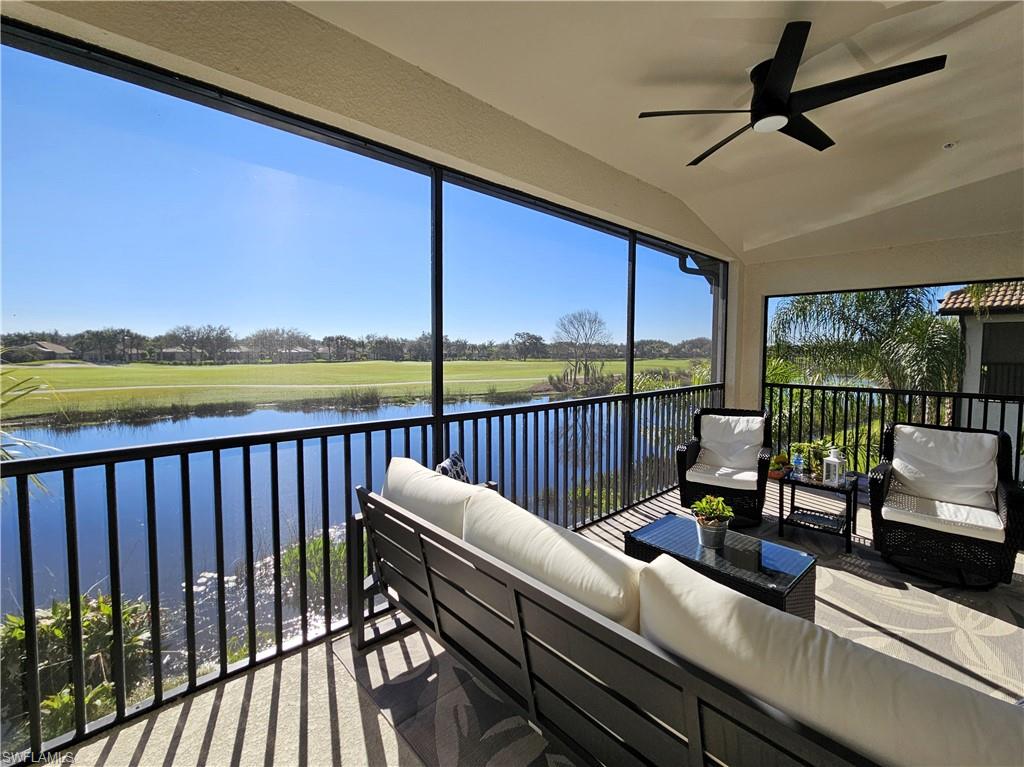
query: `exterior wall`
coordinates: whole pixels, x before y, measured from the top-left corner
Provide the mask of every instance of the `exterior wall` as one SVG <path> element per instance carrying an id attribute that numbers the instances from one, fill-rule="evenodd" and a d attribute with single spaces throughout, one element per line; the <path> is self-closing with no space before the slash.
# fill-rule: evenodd
<path id="1" fill-rule="evenodd" d="M 965 354 L 963 378 L 963 392 L 979 392 L 981 383 L 981 363 L 982 357 L 983 323 L 978 317 L 970 315 L 962 317 L 962 324 L 965 347 Z"/>
<path id="2" fill-rule="evenodd" d="M 1024 232 L 1006 233 L 925 243 L 831 256 L 743 266 L 737 270 L 744 276 L 737 283 L 736 295 L 730 290 L 730 324 L 727 366 L 731 371 L 727 377 L 726 402 L 731 407 L 756 407 L 760 404 L 763 356 L 764 300 L 767 296 L 810 292 L 966 282 L 1005 278 L 1020 278 L 1024 273 Z"/>

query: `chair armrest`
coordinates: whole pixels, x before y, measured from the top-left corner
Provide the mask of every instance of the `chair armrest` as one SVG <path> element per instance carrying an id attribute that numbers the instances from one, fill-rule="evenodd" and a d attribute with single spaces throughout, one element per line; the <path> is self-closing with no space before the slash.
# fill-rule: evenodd
<path id="1" fill-rule="evenodd" d="M 490 480 L 492 481 L 487 481 L 478 485 L 479 487 L 483 487 L 490 490 L 497 492 L 499 491 L 498 484 L 496 481 Z"/>
<path id="2" fill-rule="evenodd" d="M 1019 550 L 1024 540 L 1024 489 L 1016 486 L 1010 481 L 999 481 L 996 488 L 996 502 L 997 510 L 1002 520 L 1006 534 L 1006 543 L 1011 546 L 1013 551 Z"/>
<path id="3" fill-rule="evenodd" d="M 762 447 L 758 454 L 758 467 L 759 475 L 762 469 L 767 472 L 772 456 L 772 450 L 766 447 Z"/>
<path id="4" fill-rule="evenodd" d="M 892 465 L 888 461 L 884 461 L 869 472 L 869 493 L 871 509 L 874 514 L 877 510 L 879 514 L 882 506 L 889 492 L 892 472 Z"/>
<path id="5" fill-rule="evenodd" d="M 677 454 L 683 454 L 684 461 L 682 465 L 687 471 L 696 463 L 700 452 L 700 444 L 698 439 L 691 439 L 683 446 L 677 447 Z"/>

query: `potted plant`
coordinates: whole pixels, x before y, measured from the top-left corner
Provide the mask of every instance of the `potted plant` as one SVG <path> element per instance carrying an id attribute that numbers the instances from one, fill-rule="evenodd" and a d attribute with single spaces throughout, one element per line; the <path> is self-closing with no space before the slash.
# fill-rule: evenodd
<path id="1" fill-rule="evenodd" d="M 722 497 L 718 496 L 707 495 L 693 504 L 691 510 L 696 518 L 698 526 L 698 536 L 700 544 L 709 548 L 718 548 L 724 545 L 725 535 L 729 521 L 734 515 L 731 507 L 727 505 Z"/>
<path id="2" fill-rule="evenodd" d="M 845 454 L 847 449 L 823 439 L 815 439 L 809 442 L 795 442 L 793 446 L 794 453 L 804 453 L 804 473 L 813 479 L 821 480 L 822 463 L 829 454 L 834 451 L 839 451 Z"/>
<path id="3" fill-rule="evenodd" d="M 785 453 L 780 453 L 772 457 L 770 462 L 768 476 L 772 479 L 777 480 L 783 477 L 789 465 L 789 456 Z"/>

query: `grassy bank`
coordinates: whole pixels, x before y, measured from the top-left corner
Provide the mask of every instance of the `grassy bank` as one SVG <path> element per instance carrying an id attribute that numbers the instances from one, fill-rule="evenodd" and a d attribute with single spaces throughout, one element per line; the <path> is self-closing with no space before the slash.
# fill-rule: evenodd
<path id="1" fill-rule="evenodd" d="M 91 414 L 121 420 L 134 413 L 153 418 L 173 411 L 184 413 L 207 406 L 240 406 L 276 405 L 346 407 L 358 400 L 354 406 L 368 406 L 369 389 L 380 402 L 413 400 L 430 396 L 430 364 L 422 362 L 373 362 L 197 366 L 177 366 L 136 363 L 124 365 L 58 367 L 3 365 L 2 373 L 20 378 L 34 376 L 47 387 L 14 403 L 2 413 L 4 421 L 65 413 L 69 420 L 80 422 Z M 452 398 L 484 396 L 546 387 L 548 375 L 560 375 L 564 363 L 554 360 L 482 362 L 460 361 L 445 364 L 445 395 Z M 637 360 L 636 371 L 668 369 L 688 372 L 695 360 Z M 604 373 L 624 375 L 625 362 L 620 360 L 605 363 Z"/>

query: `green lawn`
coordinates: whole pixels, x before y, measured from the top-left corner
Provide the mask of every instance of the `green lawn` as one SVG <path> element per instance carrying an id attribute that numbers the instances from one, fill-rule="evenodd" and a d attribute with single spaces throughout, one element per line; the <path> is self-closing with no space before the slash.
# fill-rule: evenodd
<path id="1" fill-rule="evenodd" d="M 91 412 L 148 405 L 159 406 L 234 402 L 269 403 L 328 397 L 350 388 L 376 387 L 384 398 L 422 397 L 429 394 L 430 364 L 425 362 L 367 362 L 200 366 L 133 364 L 110 366 L 51 367 L 6 365 L 0 368 L 5 378 L 34 376 L 47 387 L 5 408 L 4 419 L 57 411 Z M 463 361 L 445 363 L 445 394 L 460 396 L 480 395 L 492 390 L 502 392 L 527 390 L 560 373 L 565 363 L 553 360 L 481 362 Z M 662 368 L 687 372 L 697 360 L 637 360 L 637 371 Z M 604 373 L 624 374 L 624 360 L 606 362 Z"/>

